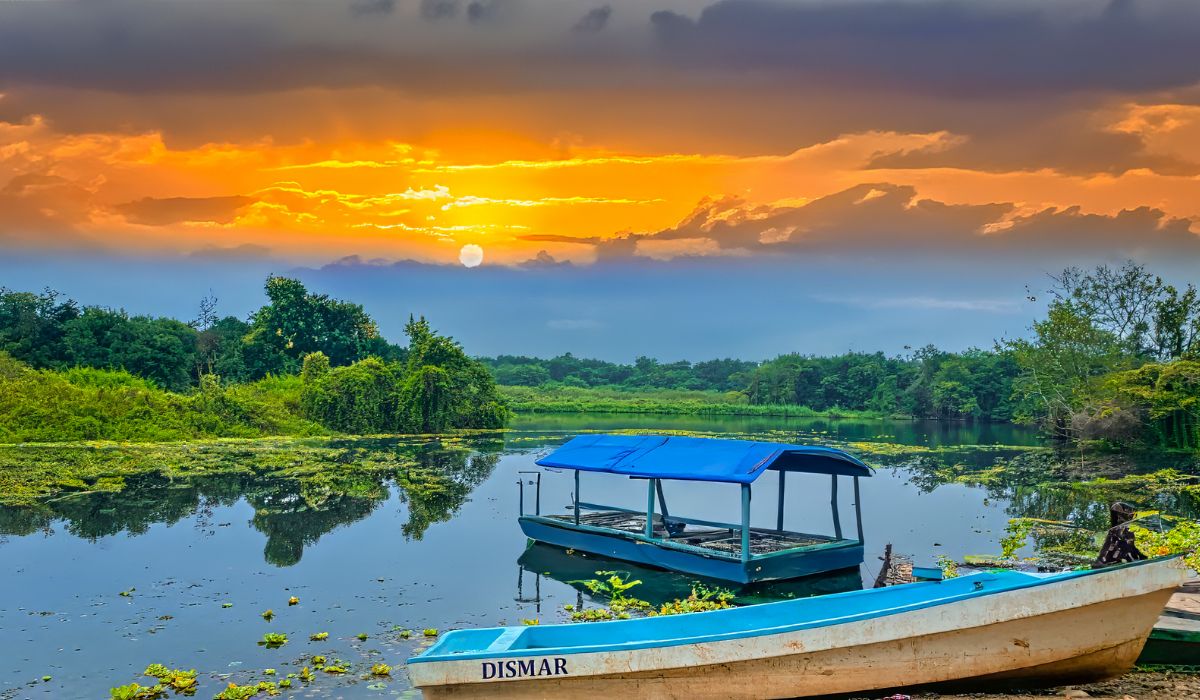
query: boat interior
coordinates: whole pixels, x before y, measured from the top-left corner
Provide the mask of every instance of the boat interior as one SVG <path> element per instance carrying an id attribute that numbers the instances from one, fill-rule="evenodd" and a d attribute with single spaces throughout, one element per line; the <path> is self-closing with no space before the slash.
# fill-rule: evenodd
<path id="1" fill-rule="evenodd" d="M 653 538 L 717 551 L 740 558 L 742 550 L 742 528 L 740 524 L 721 523 L 669 516 L 656 513 L 653 518 Z M 592 504 L 581 504 L 578 522 L 573 513 L 549 515 L 544 517 L 564 522 L 640 535 L 646 533 L 646 513 Z M 766 528 L 750 528 L 750 554 L 762 555 L 794 549 L 828 544 L 843 541 L 836 537 Z"/>

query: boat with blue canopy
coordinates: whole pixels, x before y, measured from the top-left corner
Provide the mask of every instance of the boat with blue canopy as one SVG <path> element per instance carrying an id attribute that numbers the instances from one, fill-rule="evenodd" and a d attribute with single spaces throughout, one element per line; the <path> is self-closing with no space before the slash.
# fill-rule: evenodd
<path id="1" fill-rule="evenodd" d="M 408 663 L 409 677 L 427 698 L 538 698 L 625 697 L 709 700 L 807 697 L 919 686 L 1036 687 L 1091 681 L 1119 675 L 1131 669 L 1167 600 L 1190 573 L 1178 555 L 1100 569 L 1048 574 L 992 570 L 953 578 L 689 614 L 592 623 L 453 630 Z"/>
<path id="2" fill-rule="evenodd" d="M 534 513 L 526 514 L 523 485 L 519 523 L 530 540 L 658 568 L 742 584 L 795 578 L 857 567 L 863 560 L 862 510 L 859 478 L 872 476 L 872 469 L 849 453 L 827 447 L 742 440 L 656 435 L 646 436 L 597 434 L 577 436 L 535 463 L 543 468 L 574 471 L 575 486 L 569 513 L 542 515 L 539 473 Z M 663 483 L 678 481 L 720 483 L 738 487 L 741 506 L 741 522 L 729 523 L 675 515 L 669 511 Z M 788 473 L 830 477 L 831 533 L 799 532 L 785 528 L 785 498 Z M 632 509 L 583 501 L 580 497 L 580 472 L 606 473 L 645 481 L 646 508 Z M 751 527 L 750 516 L 754 483 L 770 470 L 777 474 L 777 514 L 775 527 Z M 849 478 L 853 490 L 854 536 L 845 533 L 839 508 L 839 480 Z"/>

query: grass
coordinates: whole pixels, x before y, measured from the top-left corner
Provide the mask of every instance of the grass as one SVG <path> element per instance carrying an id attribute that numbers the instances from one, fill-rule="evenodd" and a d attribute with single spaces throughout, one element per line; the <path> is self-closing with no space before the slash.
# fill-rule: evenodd
<path id="1" fill-rule="evenodd" d="M 752 405 L 740 392 L 695 391 L 663 389 L 643 389 L 633 390 L 611 388 L 501 386 L 500 391 L 512 410 L 518 414 L 541 413 L 609 413 L 687 415 L 730 415 L 804 417 L 885 418 L 884 414 L 868 411 L 858 411 L 834 408 L 826 411 L 817 411 L 807 407 L 790 405 Z"/>

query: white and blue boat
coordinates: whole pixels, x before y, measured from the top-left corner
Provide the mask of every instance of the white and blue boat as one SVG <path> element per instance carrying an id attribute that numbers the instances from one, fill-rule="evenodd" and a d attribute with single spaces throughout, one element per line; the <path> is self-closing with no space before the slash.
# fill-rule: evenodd
<path id="1" fill-rule="evenodd" d="M 534 514 L 525 514 L 523 496 L 519 524 L 530 540 L 658 568 L 742 584 L 796 578 L 857 567 L 863 560 L 862 512 L 859 479 L 872 475 L 872 469 L 849 453 L 826 447 L 739 440 L 673 436 L 592 435 L 579 435 L 535 463 L 541 467 L 574 471 L 575 489 L 569 513 L 546 515 L 540 513 L 540 479 Z M 673 515 L 668 511 L 663 483 L 674 481 L 724 483 L 739 487 L 741 523 L 727 523 Z M 785 494 L 789 472 L 830 477 L 831 533 L 796 532 L 785 528 Z M 579 496 L 580 472 L 599 472 L 646 481 L 646 509 L 638 510 L 582 501 Z M 752 484 L 770 470 L 778 474 L 776 528 L 750 527 Z M 850 478 L 855 512 L 853 537 L 844 531 L 839 505 L 839 479 Z"/>
<path id="2" fill-rule="evenodd" d="M 692 700 L 793 698 L 931 685 L 1043 686 L 1089 681 L 1120 675 L 1132 667 L 1167 600 L 1189 574 L 1177 556 L 1103 569 L 1046 574 L 1005 571 L 978 573 L 943 581 L 917 583 L 700 613 L 596 623 L 498 628 L 452 631 L 408 663 L 409 677 L 427 698 L 675 698 Z"/>

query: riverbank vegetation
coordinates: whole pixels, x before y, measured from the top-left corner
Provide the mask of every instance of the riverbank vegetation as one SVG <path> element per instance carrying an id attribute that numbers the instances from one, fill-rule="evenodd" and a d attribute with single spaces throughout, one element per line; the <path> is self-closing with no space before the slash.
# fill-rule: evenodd
<path id="1" fill-rule="evenodd" d="M 268 303 L 245 320 L 217 315 L 215 297 L 204 298 L 193 321 L 137 316 L 95 306 L 81 306 L 57 293 L 0 292 L 0 442 L 96 439 L 149 440 L 280 435 L 414 433 L 504 426 L 512 409 L 522 412 L 581 412 L 788 416 L 912 417 L 951 420 L 1010 421 L 1039 424 L 1049 436 L 1109 450 L 1200 451 L 1200 295 L 1192 284 L 1178 289 L 1132 261 L 1119 268 L 1069 269 L 1051 278 L 1046 316 L 1033 323 L 1029 337 L 999 341 L 991 348 L 948 353 L 929 345 L 902 356 L 856 352 L 824 357 L 791 352 L 763 362 L 728 359 L 666 363 L 644 356 L 626 365 L 566 355 L 548 359 L 506 355 L 476 360 L 451 339 L 438 335 L 424 319 L 409 320 L 407 347 L 387 342 L 361 306 L 310 292 L 297 280 L 271 276 L 265 284 Z"/>
<path id="2" fill-rule="evenodd" d="M 510 414 L 489 372 L 451 339 L 437 334 L 425 319 L 411 319 L 406 327 L 409 344 L 403 348 L 383 341 L 360 306 L 309 293 L 295 280 L 271 276 L 265 284 L 269 303 L 253 314 L 249 323 L 214 316 L 215 300 L 202 300 L 200 318 L 190 325 L 170 319 L 139 317 L 97 307 L 81 307 L 53 292 L 34 294 L 0 290 L 0 442 L 103 440 L 162 441 L 205 438 L 332 434 L 429 433 L 460 429 L 503 427 Z"/>
<path id="3" fill-rule="evenodd" d="M 662 363 L 645 356 L 628 365 L 578 358 L 570 354 L 548 359 L 508 356 L 485 359 L 518 411 L 579 411 L 791 415 L 910 416 L 920 418 L 1038 423 L 1054 438 L 1089 443 L 1102 449 L 1200 450 L 1200 295 L 1192 284 L 1180 289 L 1132 262 L 1115 269 L 1103 265 L 1091 271 L 1070 268 L 1051 278 L 1047 316 L 1033 323 L 1029 338 L 998 341 L 993 348 L 951 353 L 928 346 L 903 356 L 889 357 L 881 353 L 851 353 L 828 357 L 789 353 L 761 363 L 732 360 Z"/>

